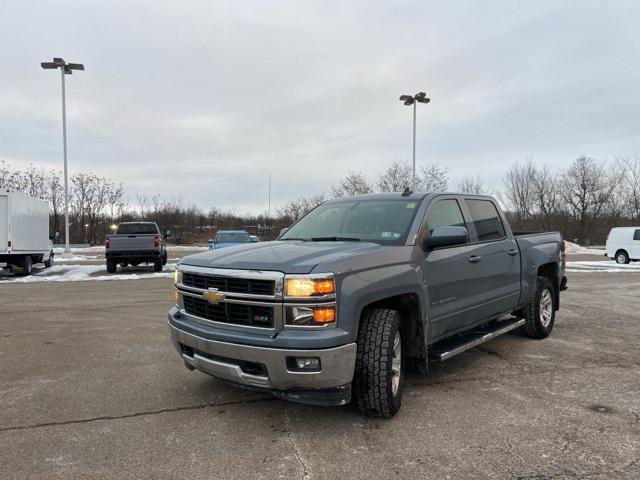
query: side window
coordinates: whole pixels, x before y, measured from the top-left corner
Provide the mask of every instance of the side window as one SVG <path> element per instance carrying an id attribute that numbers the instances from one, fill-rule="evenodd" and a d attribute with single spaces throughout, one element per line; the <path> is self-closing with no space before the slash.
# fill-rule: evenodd
<path id="1" fill-rule="evenodd" d="M 431 234 L 435 228 L 445 226 L 457 226 L 466 227 L 458 201 L 454 199 L 444 199 L 436 202 L 432 208 L 427 219 L 427 227 Z"/>
<path id="2" fill-rule="evenodd" d="M 494 204 L 487 200 L 465 200 L 471 216 L 471 221 L 474 226 L 478 236 L 478 241 L 488 241 L 502 238 L 506 235 L 504 227 L 497 210 Z"/>
<path id="3" fill-rule="evenodd" d="M 633 239 L 636 240 L 640 240 L 640 229 L 636 229 L 638 230 L 635 230 Z"/>

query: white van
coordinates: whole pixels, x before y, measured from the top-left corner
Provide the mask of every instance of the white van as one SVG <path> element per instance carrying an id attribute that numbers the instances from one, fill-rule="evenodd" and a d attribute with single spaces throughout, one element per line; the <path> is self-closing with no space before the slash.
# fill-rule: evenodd
<path id="1" fill-rule="evenodd" d="M 627 264 L 631 261 L 636 261 L 640 260 L 640 227 L 614 227 L 610 232 L 607 238 L 606 247 L 606 255 L 610 258 L 615 259 L 618 264 Z"/>

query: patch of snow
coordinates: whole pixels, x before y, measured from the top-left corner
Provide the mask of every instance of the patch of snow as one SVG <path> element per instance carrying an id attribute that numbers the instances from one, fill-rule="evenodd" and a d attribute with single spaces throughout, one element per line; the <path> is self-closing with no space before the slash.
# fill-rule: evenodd
<path id="1" fill-rule="evenodd" d="M 37 271 L 30 276 L 0 276 L 0 282 L 21 283 L 58 282 L 83 281 L 131 280 L 155 278 L 168 278 L 172 276 L 176 263 L 166 264 L 162 272 L 157 272 L 141 270 L 126 270 L 115 274 L 93 275 L 106 270 L 104 265 L 55 265 L 50 268 Z"/>
<path id="2" fill-rule="evenodd" d="M 566 272 L 602 272 L 611 273 L 634 272 L 640 273 L 640 263 L 621 264 L 617 264 L 612 261 L 569 261 L 566 265 Z"/>
<path id="3" fill-rule="evenodd" d="M 604 256 L 606 250 L 602 249 L 584 247 L 574 243 L 565 240 L 566 250 L 566 254 L 578 254 L 597 255 Z"/>

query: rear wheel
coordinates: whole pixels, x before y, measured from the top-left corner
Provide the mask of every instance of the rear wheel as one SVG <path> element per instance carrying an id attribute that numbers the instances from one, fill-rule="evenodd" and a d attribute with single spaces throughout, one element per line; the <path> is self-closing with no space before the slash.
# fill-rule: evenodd
<path id="1" fill-rule="evenodd" d="M 154 271 L 157 272 L 161 272 L 163 268 L 162 257 L 158 258 L 154 261 Z"/>
<path id="2" fill-rule="evenodd" d="M 628 255 L 626 251 L 622 250 L 621 250 L 616 253 L 616 262 L 619 264 L 629 264 L 630 260 Z"/>
<path id="3" fill-rule="evenodd" d="M 167 260 L 168 260 L 167 256 L 167 252 L 165 251 L 162 258 L 162 264 L 165 265 L 167 264 Z"/>
<path id="4" fill-rule="evenodd" d="M 26 276 L 31 275 L 32 271 L 33 263 L 31 256 L 28 255 L 24 257 L 24 258 L 21 266 L 23 271 L 22 275 Z"/>
<path id="5" fill-rule="evenodd" d="M 547 277 L 538 277 L 536 291 L 533 299 L 524 309 L 525 324 L 524 328 L 526 333 L 529 337 L 539 339 L 546 338 L 551 332 L 554 326 L 555 314 L 555 291 L 552 283 Z"/>
<path id="6" fill-rule="evenodd" d="M 115 261 L 111 260 L 107 260 L 106 265 L 108 273 L 116 273 L 117 269 L 117 264 Z"/>
<path id="7" fill-rule="evenodd" d="M 402 338 L 399 330 L 400 316 L 397 311 L 388 309 L 371 309 L 365 313 L 361 323 L 358 336 L 356 366 L 354 378 L 354 391 L 359 410 L 366 415 L 383 418 L 390 418 L 400 409 L 403 378 L 402 357 Z"/>

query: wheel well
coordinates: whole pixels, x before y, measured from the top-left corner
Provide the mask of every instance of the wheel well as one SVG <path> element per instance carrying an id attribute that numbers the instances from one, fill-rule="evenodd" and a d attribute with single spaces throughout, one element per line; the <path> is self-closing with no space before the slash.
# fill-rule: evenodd
<path id="1" fill-rule="evenodd" d="M 629 256 L 628 252 L 624 249 L 618 249 L 615 254 L 614 257 L 621 253 L 623 253 L 628 256 Z"/>
<path id="2" fill-rule="evenodd" d="M 399 312 L 401 317 L 400 330 L 404 339 L 405 356 L 421 359 L 426 359 L 427 355 L 424 327 L 422 320 L 420 301 L 418 295 L 414 293 L 406 293 L 376 301 L 366 306 L 362 309 L 360 321 L 367 310 L 378 308 L 382 308 L 395 310 Z"/>
<path id="3" fill-rule="evenodd" d="M 550 263 L 542 265 L 538 268 L 537 275 L 548 278 L 551 282 L 554 288 L 554 306 L 556 310 L 559 308 L 559 296 L 558 273 L 558 267 L 557 263 Z"/>

